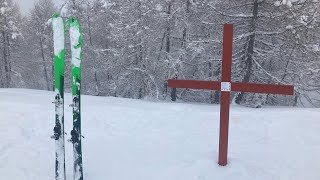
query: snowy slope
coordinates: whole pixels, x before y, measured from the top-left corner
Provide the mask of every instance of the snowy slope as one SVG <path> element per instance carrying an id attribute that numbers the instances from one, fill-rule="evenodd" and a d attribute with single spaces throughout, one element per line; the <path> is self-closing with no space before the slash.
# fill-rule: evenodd
<path id="1" fill-rule="evenodd" d="M 229 166 L 220 168 L 217 164 L 218 147 L 219 106 L 213 106 L 209 105 L 153 102 L 115 98 L 107 98 L 83 96 L 83 136 L 84 171 L 86 180 L 225 180 L 281 180 L 299 180 L 303 179 L 320 180 L 320 109 L 274 108 L 252 109 L 234 106 L 231 109 L 229 152 Z M 54 107 L 52 103 L 55 93 L 35 90 L 0 89 L 0 179 L 15 180 L 54 180 L 54 140 L 49 138 L 53 134 L 54 118 Z M 66 102 L 65 116 L 67 137 L 70 138 L 71 123 L 71 97 L 68 93 L 65 98 Z M 66 141 L 66 153 L 67 179 L 72 180 L 72 144 Z"/>

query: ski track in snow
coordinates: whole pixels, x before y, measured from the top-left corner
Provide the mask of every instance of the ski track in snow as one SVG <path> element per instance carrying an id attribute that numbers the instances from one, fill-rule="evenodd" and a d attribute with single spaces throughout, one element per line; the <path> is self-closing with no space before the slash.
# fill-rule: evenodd
<path id="1" fill-rule="evenodd" d="M 299 180 L 303 179 L 314 180 L 320 179 L 320 121 L 317 119 L 320 115 L 319 109 L 281 108 L 271 108 L 253 109 L 236 106 L 231 106 L 229 144 L 229 164 L 225 167 L 217 166 L 219 125 L 219 106 L 214 105 L 155 102 L 117 98 L 82 96 L 82 117 L 83 147 L 84 179 L 89 180 L 185 180 L 210 180 L 214 179 L 243 180 L 253 179 L 266 180 Z M 54 119 L 54 92 L 19 89 L 0 89 L 0 169 L 1 179 L 20 180 L 54 180 L 54 140 L 49 137 L 53 135 Z M 73 158 L 72 149 L 72 144 L 68 142 L 72 125 L 71 95 L 66 93 L 65 100 L 66 162 L 67 179 L 72 179 Z"/>

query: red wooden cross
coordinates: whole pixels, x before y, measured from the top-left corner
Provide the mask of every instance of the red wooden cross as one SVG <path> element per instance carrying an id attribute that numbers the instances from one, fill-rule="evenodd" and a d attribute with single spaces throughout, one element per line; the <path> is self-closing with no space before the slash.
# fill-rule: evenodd
<path id="1" fill-rule="evenodd" d="M 188 88 L 193 89 L 216 90 L 221 90 L 220 109 L 220 127 L 219 150 L 219 159 L 218 164 L 224 167 L 227 163 L 228 139 L 229 118 L 230 100 L 230 91 L 247 92 L 261 93 L 272 94 L 276 94 L 293 95 L 294 91 L 294 87 L 287 85 L 277 85 L 261 84 L 247 83 L 231 82 L 232 51 L 233 37 L 233 24 L 225 24 L 224 27 L 223 45 L 222 66 L 222 75 L 221 82 L 211 81 L 185 80 L 176 80 L 172 79 L 168 80 L 168 86 L 172 88 Z"/>

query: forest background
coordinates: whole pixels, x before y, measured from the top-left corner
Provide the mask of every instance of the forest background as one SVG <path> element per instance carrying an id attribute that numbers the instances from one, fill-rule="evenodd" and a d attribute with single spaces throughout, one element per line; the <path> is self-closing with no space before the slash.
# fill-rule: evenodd
<path id="1" fill-rule="evenodd" d="M 71 16 L 75 16 L 79 18 L 82 24 L 84 40 L 82 72 L 82 94 L 98 96 L 110 96 L 139 99 L 176 100 L 181 100 L 189 102 L 219 103 L 219 92 L 202 91 L 187 89 L 172 89 L 167 87 L 167 79 L 173 78 L 184 79 L 220 80 L 223 24 L 230 23 L 235 24 L 232 77 L 232 81 L 274 84 L 291 84 L 295 86 L 295 96 L 282 96 L 265 94 L 243 93 L 233 93 L 233 102 L 251 107 L 261 107 L 261 105 L 282 105 L 308 107 L 320 107 L 320 16 L 319 12 L 320 4 L 319 0 L 67 0 L 63 3 L 56 5 L 53 0 L 38 0 L 27 14 L 21 14 L 18 5 L 11 0 L 0 0 L 0 88 L 27 88 L 54 91 L 53 67 L 53 45 L 51 23 L 50 19 L 53 13 L 59 13 L 66 19 Z M 68 29 L 67 27 L 65 88 L 67 92 L 71 90 L 70 53 Z"/>

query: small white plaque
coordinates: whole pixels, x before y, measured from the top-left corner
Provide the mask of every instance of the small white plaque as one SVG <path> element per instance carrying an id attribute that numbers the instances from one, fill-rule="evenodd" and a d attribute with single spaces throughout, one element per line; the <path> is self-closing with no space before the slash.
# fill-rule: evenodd
<path id="1" fill-rule="evenodd" d="M 232 91 L 231 90 L 231 83 L 229 82 L 221 82 L 221 91 L 228 92 Z"/>

